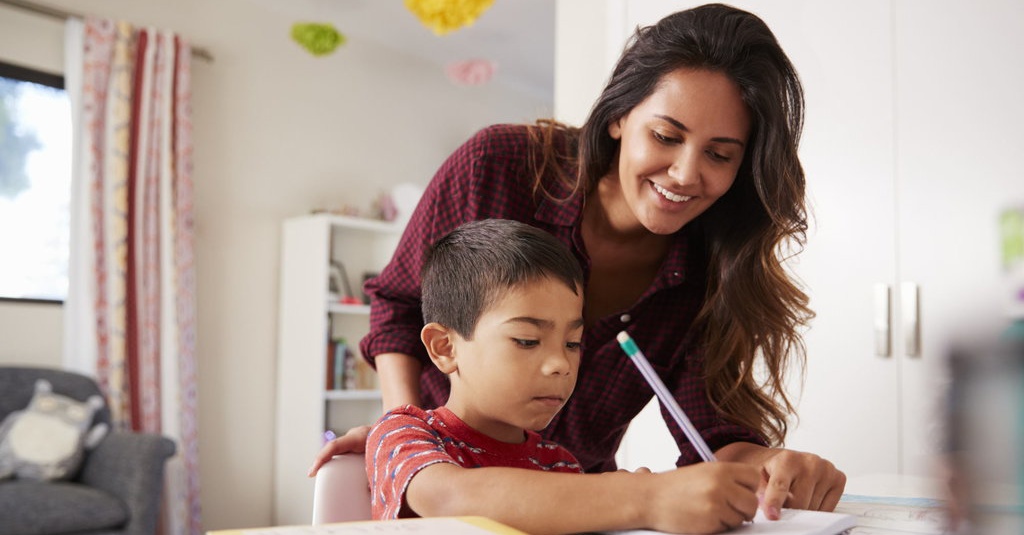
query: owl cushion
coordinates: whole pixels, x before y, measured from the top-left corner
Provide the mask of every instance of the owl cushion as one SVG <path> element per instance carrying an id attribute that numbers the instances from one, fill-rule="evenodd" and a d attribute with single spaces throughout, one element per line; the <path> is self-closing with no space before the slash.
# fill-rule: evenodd
<path id="1" fill-rule="evenodd" d="M 41 379 L 36 382 L 34 395 L 27 407 L 23 410 L 10 413 L 0 425 L 0 479 L 12 477 L 35 480 L 53 480 L 68 479 L 75 474 L 82 460 L 84 450 L 93 448 L 107 433 L 107 424 L 92 425 L 94 415 L 103 405 L 102 397 L 95 395 L 82 402 L 52 392 L 52 386 L 48 381 Z"/>

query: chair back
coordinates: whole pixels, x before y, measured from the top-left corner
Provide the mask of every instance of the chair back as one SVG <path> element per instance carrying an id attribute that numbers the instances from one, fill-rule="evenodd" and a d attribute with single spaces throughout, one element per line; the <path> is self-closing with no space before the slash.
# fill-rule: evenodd
<path id="1" fill-rule="evenodd" d="M 330 523 L 371 520 L 370 492 L 366 472 L 364 454 L 345 454 L 335 456 L 320 468 L 315 477 L 312 525 L 317 525 Z"/>
<path id="2" fill-rule="evenodd" d="M 38 379 L 45 379 L 51 383 L 52 392 L 83 402 L 93 395 L 98 395 L 106 399 L 95 380 L 87 376 L 74 372 L 52 368 L 0 366 L 0 421 L 12 412 L 26 408 L 35 393 L 35 384 Z M 109 407 L 105 403 L 103 408 L 96 412 L 93 422 L 110 424 L 111 419 Z"/>

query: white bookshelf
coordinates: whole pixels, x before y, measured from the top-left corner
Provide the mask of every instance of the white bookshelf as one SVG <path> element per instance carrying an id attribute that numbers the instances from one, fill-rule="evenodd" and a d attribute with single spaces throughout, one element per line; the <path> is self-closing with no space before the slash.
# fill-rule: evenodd
<path id="1" fill-rule="evenodd" d="M 362 304 L 343 304 L 332 298 L 328 284 L 331 260 L 343 263 L 355 296 L 360 299 L 363 273 L 378 273 L 390 260 L 403 228 L 400 224 L 343 216 L 317 214 L 290 218 L 283 223 L 281 254 L 277 379 L 274 525 L 308 525 L 312 515 L 313 478 L 306 477 L 306 472 L 323 443 L 324 432 L 329 429 L 339 434 L 354 426 L 373 423 L 381 414 L 381 396 L 377 389 L 327 389 L 328 339 L 342 335 L 359 358 L 358 343 L 369 328 L 369 306 Z"/>
<path id="2" fill-rule="evenodd" d="M 375 389 L 333 389 L 324 391 L 324 397 L 326 401 L 375 401 L 379 402 L 381 398 L 381 394 L 379 390 Z"/>

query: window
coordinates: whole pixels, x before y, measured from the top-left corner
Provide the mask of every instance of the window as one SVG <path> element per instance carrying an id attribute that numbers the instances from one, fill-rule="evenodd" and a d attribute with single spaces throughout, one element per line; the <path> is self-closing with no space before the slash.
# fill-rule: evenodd
<path id="1" fill-rule="evenodd" d="M 64 88 L 64 77 L 0 62 L 0 299 L 61 302 L 66 298 L 68 283 L 68 261 L 69 251 L 72 135 L 70 103 Z"/>

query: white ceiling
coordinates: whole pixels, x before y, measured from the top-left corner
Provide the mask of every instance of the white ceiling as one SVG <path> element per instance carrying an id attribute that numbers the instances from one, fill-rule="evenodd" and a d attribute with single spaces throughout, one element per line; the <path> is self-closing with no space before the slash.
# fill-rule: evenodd
<path id="1" fill-rule="evenodd" d="M 476 58 L 488 59 L 496 62 L 497 69 L 493 83 L 502 83 L 549 100 L 553 99 L 554 61 L 554 22 L 555 0 L 498 0 L 472 25 L 438 37 L 405 8 L 403 0 L 259 0 L 264 4 L 269 1 L 276 9 L 285 11 L 299 21 L 330 22 L 349 39 L 366 39 L 437 64 L 440 69 L 450 62 Z"/>

